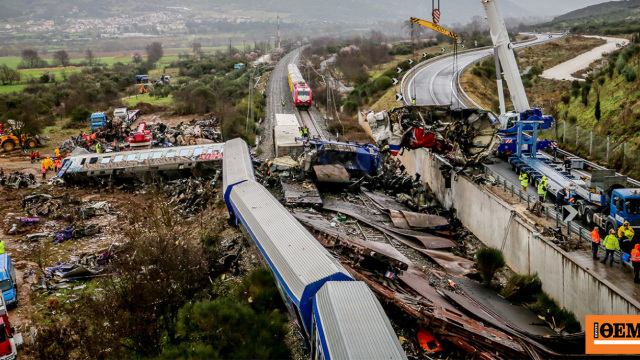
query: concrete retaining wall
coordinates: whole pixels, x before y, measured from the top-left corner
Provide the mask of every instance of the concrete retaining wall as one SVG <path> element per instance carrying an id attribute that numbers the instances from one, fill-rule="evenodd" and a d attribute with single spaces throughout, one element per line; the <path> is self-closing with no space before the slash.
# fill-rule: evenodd
<path id="1" fill-rule="evenodd" d="M 640 302 L 621 292 L 610 282 L 600 279 L 597 274 L 579 265 L 567 256 L 565 252 L 554 244 L 537 233 L 527 220 L 518 215 L 513 207 L 496 196 L 484 190 L 465 177 L 452 175 L 451 188 L 445 188 L 445 181 L 440 169 L 444 162 L 423 149 L 414 151 L 406 151 L 400 158 L 410 174 L 419 173 L 424 181 L 433 189 L 440 202 L 447 208 L 454 207 L 461 222 L 485 244 L 502 250 L 508 265 L 515 271 L 522 274 L 538 274 L 543 284 L 543 289 L 562 306 L 574 312 L 579 321 L 584 325 L 586 315 L 640 315 Z"/>

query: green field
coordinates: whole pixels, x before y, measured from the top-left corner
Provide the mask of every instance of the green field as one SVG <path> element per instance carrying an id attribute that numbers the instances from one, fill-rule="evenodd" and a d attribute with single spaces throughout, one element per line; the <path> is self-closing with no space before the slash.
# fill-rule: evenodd
<path id="1" fill-rule="evenodd" d="M 130 108 L 134 108 L 138 103 L 148 103 L 152 105 L 167 106 L 173 103 L 173 99 L 172 96 L 161 98 L 152 97 L 148 93 L 139 95 L 124 99 L 121 101 L 125 104 Z"/>
<path id="2" fill-rule="evenodd" d="M 29 85 L 25 84 L 14 84 L 12 85 L 0 85 L 0 94 L 5 94 L 13 92 L 17 92 L 21 91 Z"/>

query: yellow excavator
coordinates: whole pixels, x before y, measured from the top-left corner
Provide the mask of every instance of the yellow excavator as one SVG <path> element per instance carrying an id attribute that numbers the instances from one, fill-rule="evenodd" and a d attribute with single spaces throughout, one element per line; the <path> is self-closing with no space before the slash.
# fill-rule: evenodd
<path id="1" fill-rule="evenodd" d="M 18 147 L 20 143 L 18 138 L 14 135 L 10 134 L 5 134 L 0 137 L 0 147 L 6 151 L 11 151 Z M 27 149 L 32 149 L 39 145 L 42 145 L 42 141 L 38 135 L 33 136 L 24 134 L 21 135 L 23 143 Z"/>
<path id="2" fill-rule="evenodd" d="M 149 83 L 142 83 L 140 89 L 140 94 L 144 94 L 153 91 L 153 86 Z"/>

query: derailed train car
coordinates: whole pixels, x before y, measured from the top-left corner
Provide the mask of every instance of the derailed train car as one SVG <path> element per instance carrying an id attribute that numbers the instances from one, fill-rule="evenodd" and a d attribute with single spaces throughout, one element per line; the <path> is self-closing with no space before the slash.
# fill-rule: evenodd
<path id="1" fill-rule="evenodd" d="M 143 179 L 147 177 L 158 176 L 171 179 L 187 176 L 205 176 L 212 175 L 222 167 L 224 144 L 220 143 L 162 148 L 156 148 L 123 152 L 101 153 L 92 153 L 64 158 L 60 172 L 56 175 L 69 183 L 85 183 L 107 179 L 117 179 L 124 180 L 134 178 L 139 178 Z"/>
<path id="2" fill-rule="evenodd" d="M 247 145 L 240 138 L 226 142 L 223 169 L 223 192 L 231 218 L 237 225 L 241 225 L 246 234 L 254 243 L 262 260 L 273 274 L 280 293 L 314 359 L 407 359 L 386 315 L 375 297 L 366 285 L 355 281 L 347 271 L 263 186 L 256 182 Z"/>

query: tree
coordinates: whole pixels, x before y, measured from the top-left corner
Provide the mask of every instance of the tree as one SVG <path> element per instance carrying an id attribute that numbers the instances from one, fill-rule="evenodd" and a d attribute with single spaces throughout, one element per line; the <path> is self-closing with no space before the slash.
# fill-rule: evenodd
<path id="1" fill-rule="evenodd" d="M 135 64 L 140 64 L 142 61 L 142 57 L 140 53 L 139 52 L 136 52 L 132 55 L 132 59 Z"/>
<path id="2" fill-rule="evenodd" d="M 64 50 L 60 50 L 53 53 L 53 59 L 63 67 L 69 66 L 69 62 L 70 58 L 68 53 Z"/>
<path id="3" fill-rule="evenodd" d="M 3 64 L 0 68 L 0 80 L 2 83 L 2 85 L 10 85 L 14 82 L 19 82 L 20 80 L 20 73 L 16 70 L 9 67 L 5 64 Z"/>
<path id="4" fill-rule="evenodd" d="M 597 100 L 595 105 L 594 114 L 595 117 L 598 122 L 601 118 L 601 107 L 599 95 L 599 90 L 597 93 Z"/>
<path id="5" fill-rule="evenodd" d="M 95 58 L 93 51 L 90 49 L 86 49 L 85 52 L 85 58 L 89 66 L 93 66 L 93 65 Z"/>
<path id="6" fill-rule="evenodd" d="M 192 43 L 193 53 L 197 53 L 201 50 L 202 46 L 203 45 L 199 42 L 194 42 Z"/>
<path id="7" fill-rule="evenodd" d="M 37 51 L 32 49 L 24 49 L 22 52 L 21 56 L 23 61 L 28 64 L 29 68 L 35 68 L 38 64 L 40 61 L 40 59 Z"/>
<path id="8" fill-rule="evenodd" d="M 163 57 L 163 51 L 162 44 L 159 42 L 151 42 L 153 43 L 146 45 L 145 49 L 147 53 L 147 58 L 150 63 L 155 63 Z"/>

